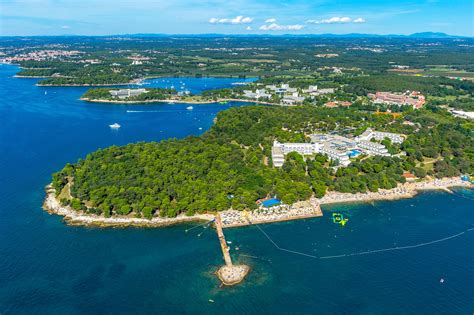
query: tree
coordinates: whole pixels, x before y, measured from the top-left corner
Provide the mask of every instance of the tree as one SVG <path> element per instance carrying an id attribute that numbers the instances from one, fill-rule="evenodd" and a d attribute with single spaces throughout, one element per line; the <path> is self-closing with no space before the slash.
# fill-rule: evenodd
<path id="1" fill-rule="evenodd" d="M 143 208 L 142 211 L 143 216 L 148 219 L 151 220 L 153 216 L 153 209 L 151 207 L 147 206 Z"/>

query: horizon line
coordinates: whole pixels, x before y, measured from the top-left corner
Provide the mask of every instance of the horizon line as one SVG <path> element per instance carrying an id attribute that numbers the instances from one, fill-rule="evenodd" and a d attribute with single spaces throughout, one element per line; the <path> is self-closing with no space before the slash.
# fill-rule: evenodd
<path id="1" fill-rule="evenodd" d="M 407 34 L 399 34 L 361 33 L 306 33 L 302 34 L 284 33 L 280 34 L 262 33 L 213 33 L 131 33 L 99 34 L 90 35 L 82 34 L 66 34 L 48 35 L 44 34 L 26 35 L 4 35 L 0 34 L 0 38 L 3 37 L 99 37 L 122 36 L 148 36 L 152 35 L 157 36 L 245 36 L 249 37 L 256 36 L 291 36 L 295 37 L 302 36 L 337 36 L 341 37 L 358 35 L 362 37 L 364 36 L 395 37 L 409 37 L 414 35 L 423 34 L 441 35 L 441 37 L 430 37 L 433 39 L 440 39 L 453 37 L 466 38 L 474 38 L 474 35 L 463 35 L 449 34 L 442 32 L 424 31 L 422 32 L 418 32 Z"/>

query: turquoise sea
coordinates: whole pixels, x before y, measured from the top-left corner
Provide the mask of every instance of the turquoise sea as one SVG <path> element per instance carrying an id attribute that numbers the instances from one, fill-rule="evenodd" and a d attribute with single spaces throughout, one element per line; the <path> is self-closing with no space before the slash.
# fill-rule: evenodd
<path id="1" fill-rule="evenodd" d="M 252 270 L 244 284 L 229 288 L 221 288 L 213 273 L 222 262 L 217 236 L 212 230 L 200 227 L 185 233 L 193 224 L 157 229 L 103 229 L 66 226 L 61 217 L 49 215 L 41 209 L 45 185 L 49 183 L 51 173 L 99 148 L 139 141 L 157 141 L 166 138 L 200 134 L 210 127 L 217 112 L 238 104 L 197 105 L 189 112 L 184 104 L 126 105 L 89 104 L 77 100 L 86 88 L 45 88 L 34 86 L 36 80 L 12 78 L 18 70 L 17 66 L 0 65 L 0 314 L 309 314 L 473 314 L 474 307 L 474 231 L 461 232 L 474 228 L 474 191 L 458 188 L 454 194 L 427 191 L 412 199 L 371 204 L 335 205 L 324 208 L 325 217 L 265 225 L 225 230 L 235 260 L 249 264 Z M 198 92 L 203 89 L 225 87 L 238 80 L 216 79 L 172 79 Z M 319 257 L 354 253 L 426 243 L 441 240 L 424 246 L 329 259 Z M 332 223 L 330 211 L 343 212 L 350 220 L 344 228 Z M 117 122 L 123 126 L 120 130 L 111 130 L 108 125 Z M 165 86 L 171 83 L 158 80 L 153 81 L 152 86 Z M 264 234 L 279 246 L 291 251 L 278 250 Z"/>

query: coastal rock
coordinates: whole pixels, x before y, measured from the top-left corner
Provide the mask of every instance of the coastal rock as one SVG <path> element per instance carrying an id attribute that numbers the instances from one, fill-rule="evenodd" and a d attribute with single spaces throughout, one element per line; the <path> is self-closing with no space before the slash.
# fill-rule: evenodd
<path id="1" fill-rule="evenodd" d="M 250 270 L 249 266 L 243 264 L 239 265 L 225 265 L 219 268 L 216 272 L 217 276 L 224 285 L 229 286 L 235 285 L 243 281 L 246 276 Z"/>

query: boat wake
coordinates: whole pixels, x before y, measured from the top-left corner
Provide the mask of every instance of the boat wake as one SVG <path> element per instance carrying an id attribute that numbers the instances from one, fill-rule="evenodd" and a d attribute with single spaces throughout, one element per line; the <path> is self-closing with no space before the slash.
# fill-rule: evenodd
<path id="1" fill-rule="evenodd" d="M 167 112 L 171 112 L 173 111 L 159 110 L 128 110 L 125 112 L 130 113 L 150 113 Z"/>

